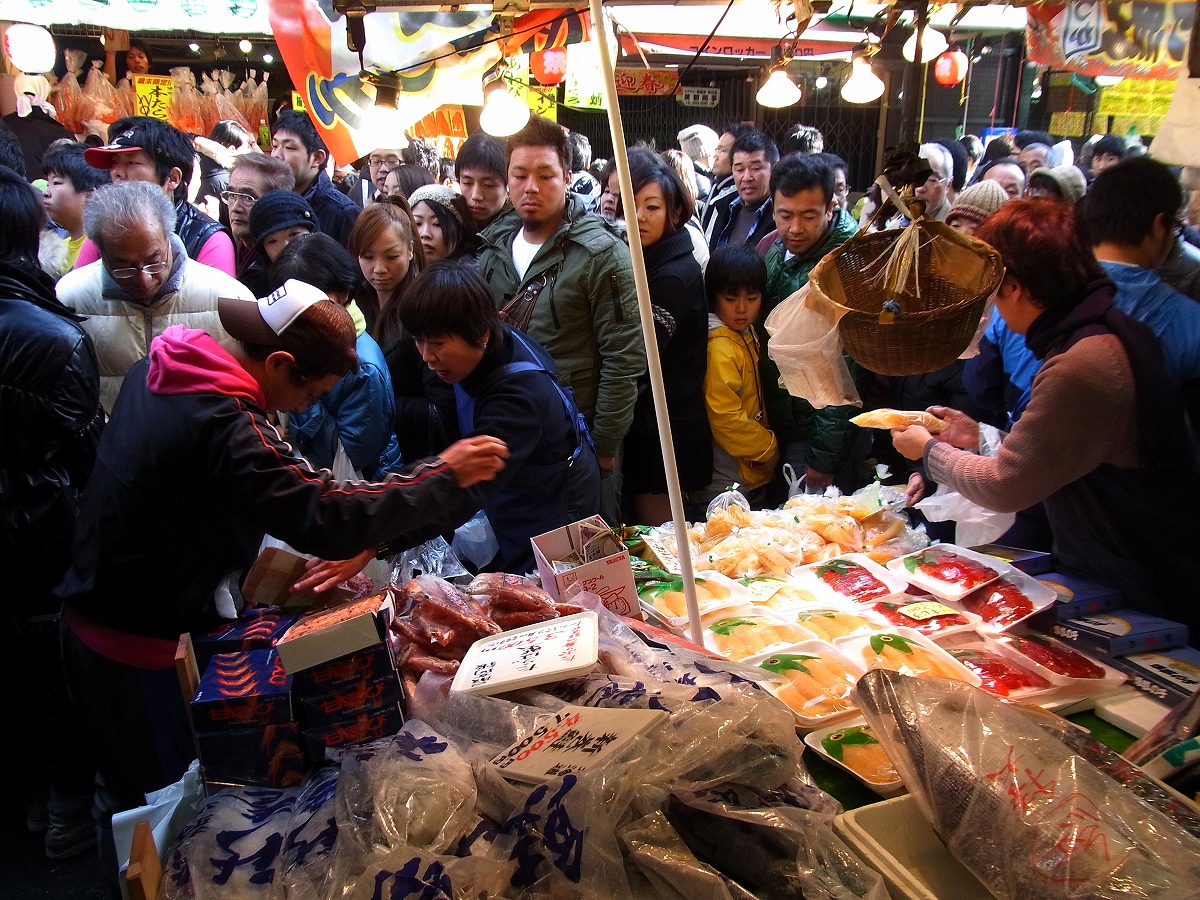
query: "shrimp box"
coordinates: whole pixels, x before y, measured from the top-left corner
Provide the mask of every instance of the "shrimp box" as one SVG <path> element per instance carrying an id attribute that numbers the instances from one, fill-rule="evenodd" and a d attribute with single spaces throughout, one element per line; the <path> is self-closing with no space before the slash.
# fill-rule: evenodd
<path id="1" fill-rule="evenodd" d="M 197 732 L 196 741 L 202 771 L 206 780 L 244 785 L 275 787 L 290 787 L 301 784 L 308 771 L 308 759 L 304 752 L 298 727 L 293 721 L 257 727 L 237 728 L 223 731 Z"/>
<path id="2" fill-rule="evenodd" d="M 207 667 L 190 704 L 193 723 L 197 732 L 243 728 L 288 722 L 293 719 L 291 696 L 291 678 L 284 670 L 274 648 L 215 655 Z"/>
<path id="3" fill-rule="evenodd" d="M 303 712 L 303 720 L 310 729 L 331 724 L 335 721 L 353 716 L 358 713 L 400 703 L 404 695 L 400 680 L 394 669 L 386 667 L 383 673 L 373 678 L 356 680 L 350 683 L 336 686 L 324 694 L 303 696 L 300 701 Z"/>
<path id="4" fill-rule="evenodd" d="M 635 586 L 629 551 L 614 538 L 610 553 L 599 557 L 597 537 L 612 530 L 599 515 L 530 538 L 543 588 L 559 602 L 569 599 L 567 592 L 574 585 L 598 595 L 606 608 L 617 614 L 639 619 L 643 618 Z"/>
<path id="5" fill-rule="evenodd" d="M 1113 666 L 1128 674 L 1130 684 L 1139 690 L 1168 705 L 1174 705 L 1185 701 L 1200 688 L 1200 650 L 1187 646 L 1153 652 L 1140 652 L 1112 659 Z"/>
<path id="6" fill-rule="evenodd" d="M 1046 614 L 1058 621 L 1064 621 L 1075 617 L 1100 613 L 1121 607 L 1123 600 L 1121 593 L 1113 587 L 1073 576 L 1054 572 L 1049 572 L 1038 576 L 1038 580 L 1054 590 L 1057 595 L 1056 602 Z"/>
<path id="7" fill-rule="evenodd" d="M 306 729 L 303 734 L 309 757 L 317 763 L 326 759 L 326 750 L 364 743 L 395 735 L 404 724 L 405 718 L 398 704 L 390 704 L 377 709 L 362 711 L 320 727 Z"/>
<path id="8" fill-rule="evenodd" d="M 393 596 L 389 590 L 377 595 L 304 615 L 282 636 L 276 647 L 285 669 L 292 674 L 367 648 L 382 641 L 393 613 Z"/>
<path id="9" fill-rule="evenodd" d="M 275 607 L 247 608 L 239 618 L 225 622 L 209 631 L 192 635 L 192 642 L 199 670 L 203 673 L 215 655 L 250 650 L 263 650 L 272 648 L 299 616 L 299 612 Z"/>
<path id="10" fill-rule="evenodd" d="M 1130 609 L 1117 609 L 1103 613 L 1073 618 L 1063 622 L 1031 620 L 1030 625 L 1035 629 L 1054 636 L 1070 644 L 1113 657 L 1139 652 L 1169 649 L 1187 644 L 1189 635 L 1185 625 Z"/>
<path id="11" fill-rule="evenodd" d="M 970 547 L 974 552 L 995 558 L 1008 564 L 1018 570 L 1032 576 L 1039 576 L 1051 572 L 1053 568 L 1053 562 L 1050 552 L 1029 550 L 992 543 Z"/>
<path id="12" fill-rule="evenodd" d="M 321 697 L 332 692 L 354 690 L 360 685 L 384 677 L 396 678 L 396 674 L 392 656 L 386 643 L 377 640 L 373 645 L 343 656 L 297 672 L 292 676 L 297 695 L 303 700 Z"/>
<path id="13" fill-rule="evenodd" d="M 292 607 L 323 606 L 353 598 L 353 591 L 340 586 L 319 594 L 308 592 L 296 593 L 291 588 L 305 573 L 308 558 L 277 547 L 268 547 L 260 555 L 248 572 L 241 586 L 242 594 L 248 605 Z"/>

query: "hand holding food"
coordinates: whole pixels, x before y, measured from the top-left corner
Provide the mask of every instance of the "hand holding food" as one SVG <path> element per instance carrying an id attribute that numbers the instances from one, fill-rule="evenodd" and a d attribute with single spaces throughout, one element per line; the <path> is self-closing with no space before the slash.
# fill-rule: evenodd
<path id="1" fill-rule="evenodd" d="M 936 439 L 962 449 L 978 451 L 979 443 L 979 425 L 975 420 L 960 411 L 948 407 L 938 406 L 929 407 L 929 412 L 943 421 L 942 430 L 936 434 Z"/>
<path id="2" fill-rule="evenodd" d="M 922 460 L 926 446 L 933 437 L 922 425 L 912 425 L 901 429 L 893 429 L 891 433 L 894 447 L 902 456 L 911 461 L 917 461 Z"/>
<path id="3" fill-rule="evenodd" d="M 935 435 L 945 427 L 940 419 L 928 412 L 922 411 L 905 411 L 887 408 L 881 408 L 860 414 L 850 419 L 851 423 L 860 427 L 865 427 L 890 430 L 907 428 L 913 425 L 919 425 Z"/>

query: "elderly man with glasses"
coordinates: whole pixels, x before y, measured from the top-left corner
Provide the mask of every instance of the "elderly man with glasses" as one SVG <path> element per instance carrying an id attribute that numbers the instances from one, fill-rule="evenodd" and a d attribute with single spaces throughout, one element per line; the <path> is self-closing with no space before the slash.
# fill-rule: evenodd
<path id="1" fill-rule="evenodd" d="M 87 319 L 82 323 L 94 343 L 100 367 L 101 402 L 110 414 L 126 373 L 140 359 L 146 356 L 152 340 L 173 324 L 202 329 L 223 340 L 225 334 L 216 310 L 219 297 L 255 300 L 253 293 L 229 274 L 190 259 L 175 230 L 175 209 L 169 198 L 155 185 L 140 180 L 104 185 L 93 193 L 84 212 L 84 231 L 100 250 L 100 260 L 66 274 L 57 285 L 58 300 Z"/>
<path id="2" fill-rule="evenodd" d="M 266 293 L 266 266 L 259 256 L 250 226 L 251 211 L 258 199 L 273 190 L 293 191 L 296 177 L 285 162 L 265 154 L 253 153 L 237 157 L 231 170 L 227 189 L 220 196 L 227 209 L 229 225 L 234 237 L 238 279 L 253 291 L 262 288 L 262 295 Z"/>

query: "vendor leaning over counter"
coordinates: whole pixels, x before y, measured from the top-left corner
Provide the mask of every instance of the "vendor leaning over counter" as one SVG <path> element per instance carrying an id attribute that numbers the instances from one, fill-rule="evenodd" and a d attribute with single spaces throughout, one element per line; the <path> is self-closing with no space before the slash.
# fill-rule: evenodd
<path id="1" fill-rule="evenodd" d="M 936 437 L 919 425 L 892 431 L 895 448 L 909 460 L 923 459 L 930 477 L 983 507 L 1001 512 L 1021 510 L 1044 500 L 1058 569 L 1120 588 L 1128 607 L 1189 625 L 1193 645 L 1200 639 L 1200 592 L 1196 578 L 1196 549 L 1200 544 L 1200 461 L 1178 382 L 1167 373 L 1161 346 L 1151 329 L 1113 306 L 1116 287 L 1096 260 L 1074 207 L 1051 200 L 1018 200 L 1007 203 L 974 234 L 1000 252 L 1006 271 L 994 298 L 996 310 L 1043 364 L 1033 381 L 1027 410 L 1004 437 L 995 456 L 980 456 L 980 425 L 961 412 L 940 406 L 929 409 L 945 423 Z"/>
<path id="2" fill-rule="evenodd" d="M 290 280 L 275 293 L 256 302 L 220 299 L 219 314 L 230 337 L 220 344 L 206 332 L 175 325 L 153 342 L 149 355 L 130 369 L 98 448 L 95 469 L 82 501 L 72 564 L 57 592 L 65 602 L 63 646 L 68 683 L 103 781 L 99 799 L 105 815 L 143 804 L 143 794 L 179 780 L 195 754 L 172 660 L 180 633 L 207 629 L 235 613 L 233 597 L 267 532 L 306 552 L 338 560 L 385 542 L 406 547 L 405 535 L 427 528 L 444 508 L 457 505 L 465 488 L 495 477 L 508 453 L 504 443 L 487 435 L 467 438 L 379 483 L 335 481 L 329 471 L 316 471 L 295 455 L 268 420 L 267 412 L 303 410 L 355 366 L 355 327 L 348 312 L 314 287 Z"/>

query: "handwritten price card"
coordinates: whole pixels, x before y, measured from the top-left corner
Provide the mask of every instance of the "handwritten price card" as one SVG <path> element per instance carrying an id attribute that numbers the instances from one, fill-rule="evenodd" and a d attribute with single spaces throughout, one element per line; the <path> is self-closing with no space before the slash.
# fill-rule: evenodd
<path id="1" fill-rule="evenodd" d="M 584 612 L 519 628 L 476 641 L 467 652 L 452 684 L 452 690 L 484 695 L 491 695 L 566 679 L 590 672 L 598 661 L 598 620 L 595 612 Z"/>

